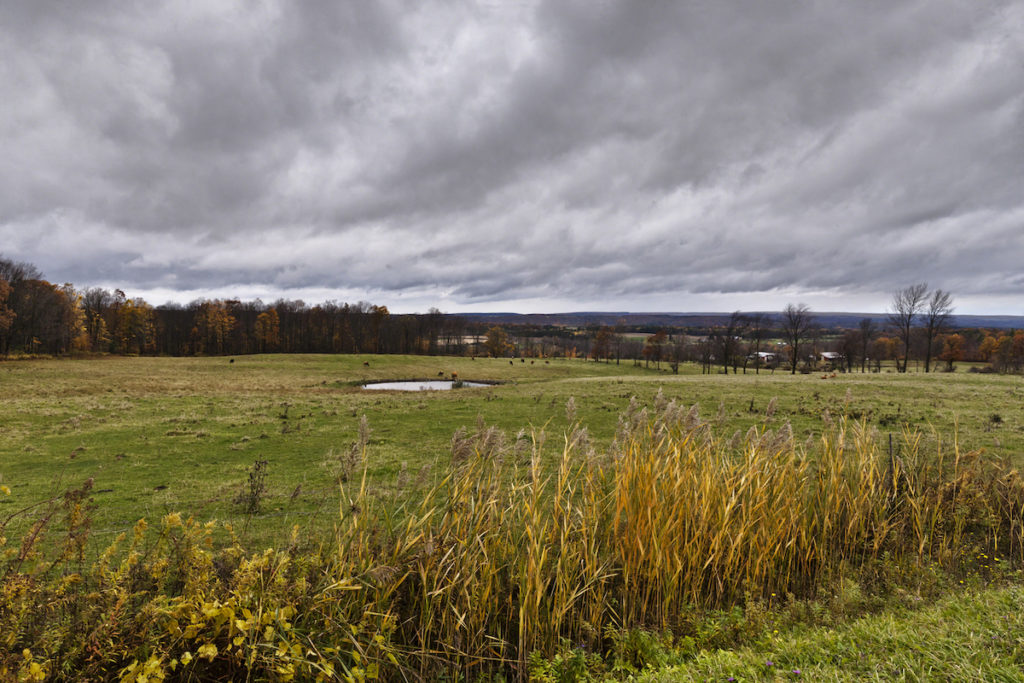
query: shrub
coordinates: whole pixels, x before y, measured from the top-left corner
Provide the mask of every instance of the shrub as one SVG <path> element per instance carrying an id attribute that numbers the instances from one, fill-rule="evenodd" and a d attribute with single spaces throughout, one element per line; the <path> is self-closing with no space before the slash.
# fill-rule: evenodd
<path id="1" fill-rule="evenodd" d="M 265 477 L 268 461 L 264 460 L 257 460 L 249 470 L 247 485 L 232 502 L 243 507 L 246 513 L 251 515 L 258 514 L 266 489 Z"/>

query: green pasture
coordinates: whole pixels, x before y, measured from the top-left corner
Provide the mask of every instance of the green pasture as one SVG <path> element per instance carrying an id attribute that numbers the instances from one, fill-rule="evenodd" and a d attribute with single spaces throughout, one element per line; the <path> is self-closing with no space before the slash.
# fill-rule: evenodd
<path id="1" fill-rule="evenodd" d="M 683 366 L 679 375 L 626 362 L 619 365 L 562 359 L 536 360 L 401 356 L 266 355 L 229 358 L 113 358 L 0 362 L 0 480 L 13 494 L 0 497 L 0 522 L 32 504 L 93 479 L 94 537 L 121 532 L 138 520 L 180 510 L 201 520 L 229 520 L 250 540 L 274 545 L 295 523 L 311 530 L 332 530 L 341 497 L 336 478 L 341 471 L 355 487 L 360 476 L 348 456 L 364 414 L 372 431 L 366 454 L 370 494 L 393 502 L 410 501 L 447 471 L 453 432 L 483 424 L 501 428 L 509 440 L 543 437 L 547 449 L 559 450 L 568 425 L 566 403 L 573 398 L 577 416 L 598 445 L 611 441 L 618 417 L 632 398 L 651 406 L 657 395 L 700 410 L 725 435 L 752 427 L 776 428 L 789 421 L 799 439 L 815 438 L 827 420 L 846 415 L 893 434 L 908 426 L 951 446 L 955 434 L 964 449 L 984 449 L 988 457 L 1024 463 L 1024 381 L 1019 377 L 967 373 L 789 374 L 784 371 L 702 376 L 696 367 Z M 369 380 L 449 378 L 454 371 L 461 379 L 494 382 L 492 386 L 429 393 L 369 392 L 359 386 Z M 251 466 L 266 460 L 266 488 L 259 515 L 250 515 L 234 500 L 245 490 Z M 6 528 L 8 536 L 31 521 L 31 511 L 16 515 Z M 774 398 L 774 414 L 765 415 Z"/>
<path id="2" fill-rule="evenodd" d="M 482 359 L 410 356 L 271 356 L 224 358 L 112 358 L 9 361 L 0 365 L 0 535 L 8 537 L 8 557 L 16 557 L 21 537 L 48 508 L 44 502 L 89 480 L 95 509 L 86 560 L 91 561 L 118 535 L 146 517 L 160 530 L 159 518 L 169 513 L 229 522 L 247 550 L 286 545 L 296 525 L 306 546 L 332 542 L 341 511 L 350 527 L 378 530 L 405 518 L 400 507 L 416 505 L 451 469 L 453 433 L 495 426 L 510 446 L 498 451 L 525 467 L 537 447 L 551 472 L 556 469 L 565 435 L 583 424 L 596 449 L 611 444 L 619 417 L 633 400 L 642 406 L 694 405 L 721 438 L 751 429 L 776 430 L 788 423 L 798 441 L 818 439 L 834 420 L 857 420 L 884 435 L 916 430 L 922 441 L 920 452 L 953 456 L 954 445 L 1019 469 L 1024 460 L 1024 378 L 980 373 L 825 373 L 700 374 L 698 367 L 682 366 L 678 375 L 662 369 L 561 359 Z M 605 650 L 597 654 L 566 638 L 560 652 L 535 653 L 529 668 L 536 680 L 1022 680 L 1020 567 L 966 546 L 981 537 L 967 536 L 957 563 L 947 565 L 887 555 L 835 576 L 812 596 L 750 595 L 739 604 L 679 616 L 677 634 L 630 630 L 606 634 Z M 428 393 L 368 392 L 361 384 L 377 380 L 449 378 L 488 382 L 488 386 Z M 265 488 L 258 513 L 248 513 L 242 500 L 255 462 L 265 462 Z M 454 609 L 439 601 L 429 623 L 455 627 Z M 364 527 L 355 524 L 353 498 L 375 512 Z M 433 501 L 471 519 L 472 504 Z M 477 544 L 459 542 L 437 557 L 473 551 Z M 357 447 L 363 418 L 371 431 L 364 450 Z M 473 470 L 459 470 L 473 482 L 462 494 L 480 484 Z M 377 546 L 372 534 L 364 538 L 367 553 Z M 435 575 L 456 579 L 464 575 L 444 570 Z M 358 497 L 365 461 L 366 493 Z M 737 487 L 724 483 L 727 499 Z M 495 530 L 481 526 L 482 540 Z M 417 559 L 435 556 L 410 550 Z M 410 532 L 410 545 L 424 534 Z"/>
<path id="3" fill-rule="evenodd" d="M 685 663 L 674 666 L 654 667 L 633 679 L 647 683 L 678 683 L 690 681 L 1024 681 L 1024 651 L 1019 638 L 1024 622 L 1024 592 L 1019 585 L 985 590 L 965 590 L 918 609 L 898 609 L 845 622 L 822 625 L 793 625 L 765 633 L 752 644 L 734 649 L 708 650 L 683 658 Z"/>

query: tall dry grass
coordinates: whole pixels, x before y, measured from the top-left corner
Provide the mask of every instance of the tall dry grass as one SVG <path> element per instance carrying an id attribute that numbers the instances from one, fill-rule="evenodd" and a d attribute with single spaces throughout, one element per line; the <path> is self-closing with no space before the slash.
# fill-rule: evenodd
<path id="1" fill-rule="evenodd" d="M 451 467 L 414 507 L 391 509 L 369 490 L 366 478 L 341 484 L 338 531 L 332 541 L 312 548 L 297 531 L 289 547 L 252 554 L 236 543 L 214 550 L 209 527 L 169 514 L 155 534 L 140 529 L 91 563 L 83 558 L 88 525 L 86 490 L 55 501 L 22 543 L 6 547 L 0 578 L 0 677 L 150 680 L 432 679 L 441 673 L 472 680 L 496 672 L 525 676 L 530 652 L 554 653 L 565 639 L 600 652 L 609 629 L 639 626 L 677 628 L 693 607 L 726 606 L 771 593 L 809 595 L 876 562 L 937 562 L 952 568 L 975 546 L 1024 565 L 1023 485 L 1019 474 L 952 445 L 925 450 L 920 435 L 907 431 L 891 442 L 866 426 L 839 420 L 812 443 L 798 443 L 786 424 L 774 431 L 764 425 L 726 440 L 693 409 L 659 401 L 651 413 L 634 404 L 622 417 L 613 445 L 596 452 L 584 428 L 576 426 L 553 453 L 540 433 L 512 440 L 491 427 L 453 437 Z M 59 518 L 65 535 L 48 557 L 38 538 Z"/>

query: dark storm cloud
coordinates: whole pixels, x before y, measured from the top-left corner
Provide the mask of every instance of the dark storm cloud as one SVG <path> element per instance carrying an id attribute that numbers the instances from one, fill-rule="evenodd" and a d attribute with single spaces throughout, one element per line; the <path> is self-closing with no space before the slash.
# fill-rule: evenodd
<path id="1" fill-rule="evenodd" d="M 770 307 L 792 300 L 883 307 L 892 288 L 925 279 L 977 305 L 999 307 L 1023 292 L 1019 268 L 1024 252 L 1024 2 L 910 1 L 861 3 L 584 1 L 399 3 L 265 2 L 143 3 L 22 1 L 0 5 L 0 125 L 0 253 L 37 263 L 50 278 L 168 295 L 317 293 L 425 306 L 665 308 Z"/>

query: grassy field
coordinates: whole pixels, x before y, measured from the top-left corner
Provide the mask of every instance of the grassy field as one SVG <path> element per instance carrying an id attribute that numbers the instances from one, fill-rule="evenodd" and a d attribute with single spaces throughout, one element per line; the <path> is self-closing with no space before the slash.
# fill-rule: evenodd
<path id="1" fill-rule="evenodd" d="M 769 631 L 755 644 L 731 650 L 706 651 L 691 657 L 683 664 L 659 667 L 635 678 L 646 683 L 672 683 L 684 681 L 797 681 L 1024 681 L 1024 651 L 1019 640 L 1024 623 L 1024 589 L 1016 586 L 982 591 L 967 591 L 915 610 L 902 610 L 864 617 L 832 626 L 793 627 L 780 633 Z"/>
<path id="2" fill-rule="evenodd" d="M 337 503 L 337 474 L 343 473 L 364 415 L 371 430 L 367 454 L 371 489 L 384 498 L 406 499 L 438 479 L 450 458 L 452 434 L 461 427 L 472 430 L 480 422 L 504 429 L 511 440 L 541 429 L 557 448 L 568 424 L 565 405 L 573 397 L 579 419 L 599 446 L 612 439 L 618 416 L 633 398 L 650 406 L 658 393 L 685 406 L 693 405 L 723 433 L 789 421 L 797 438 L 814 438 L 829 418 L 844 414 L 897 436 L 904 425 L 924 431 L 925 440 L 958 438 L 966 449 L 984 448 L 987 456 L 1024 464 L 1024 384 L 1020 377 L 978 374 L 842 374 L 822 380 L 822 374 L 701 375 L 684 365 L 681 375 L 640 367 L 559 359 L 530 361 L 431 357 L 271 356 L 228 358 L 118 358 L 8 362 L 0 365 L 0 479 L 14 494 L 0 500 L 0 520 L 22 507 L 92 478 L 97 509 L 94 535 L 110 534 L 128 528 L 138 519 L 182 510 L 200 519 L 231 520 L 253 540 L 271 544 L 295 523 L 331 528 Z M 369 392 L 358 386 L 367 380 L 436 378 L 454 372 L 464 379 L 497 382 L 491 387 L 427 393 Z M 234 500 L 246 488 L 249 469 L 259 460 L 267 461 L 262 514 L 251 518 Z M 766 412 L 774 399 L 774 414 L 766 420 Z"/>
<path id="3" fill-rule="evenodd" d="M 1012 468 L 1024 463 L 1024 383 L 1021 378 L 977 373 L 703 375 L 685 366 L 679 376 L 630 364 L 421 357 L 257 356 L 203 359 L 129 358 L 18 361 L 0 364 L 0 537 L 21 538 L 52 497 L 60 500 L 47 538 L 4 545 L 0 643 L 21 656 L 0 654 L 0 674 L 38 681 L 86 669 L 101 679 L 149 680 L 178 671 L 182 680 L 223 680 L 250 672 L 331 680 L 336 666 L 358 681 L 388 669 L 385 677 L 459 680 L 529 674 L 537 680 L 690 680 L 889 679 L 1012 680 L 1024 653 L 1019 636 L 1024 483 Z M 443 393 L 368 392 L 364 381 L 451 377 L 492 383 Z M 259 513 L 245 508 L 254 463 L 265 463 Z M 84 498 L 59 496 L 91 478 L 92 522 L 82 515 Z M 103 552 L 117 535 L 134 530 L 114 549 Z"/>

